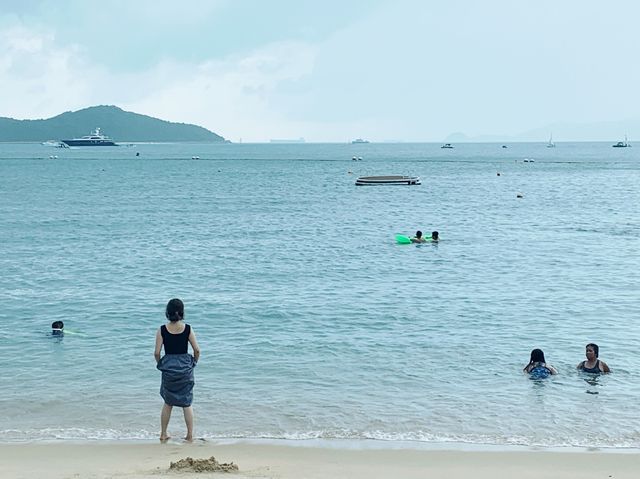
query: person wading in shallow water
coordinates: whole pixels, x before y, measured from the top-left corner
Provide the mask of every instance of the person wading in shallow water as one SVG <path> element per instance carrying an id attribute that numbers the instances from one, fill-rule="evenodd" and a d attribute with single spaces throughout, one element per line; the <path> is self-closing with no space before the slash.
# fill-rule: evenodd
<path id="1" fill-rule="evenodd" d="M 584 372 L 597 374 L 602 373 L 609 373 L 610 369 L 606 363 L 598 359 L 599 353 L 599 345 L 592 343 L 586 345 L 585 355 L 587 359 L 581 362 L 577 365 L 577 369 Z"/>
<path id="2" fill-rule="evenodd" d="M 532 379 L 540 379 L 548 377 L 548 376 L 557 374 L 557 370 L 552 366 L 546 363 L 544 352 L 540 349 L 535 349 L 531 351 L 530 360 L 523 370 L 523 372 L 528 373 Z"/>
<path id="3" fill-rule="evenodd" d="M 200 356 L 200 350 L 193 330 L 189 324 L 184 323 L 184 304 L 180 299 L 174 298 L 167 304 L 165 313 L 168 323 L 160 327 L 156 334 L 155 350 L 154 355 L 157 363 L 157 367 L 162 373 L 162 379 L 160 393 L 164 401 L 161 416 L 161 428 L 160 441 L 167 441 L 170 437 L 167 430 L 173 406 L 182 407 L 187 430 L 185 440 L 193 441 L 193 433 L 194 417 L 192 407 L 194 379 L 194 369 Z M 188 344 L 192 345 L 193 355 L 188 354 Z M 161 351 L 164 347 L 164 354 L 161 358 Z"/>

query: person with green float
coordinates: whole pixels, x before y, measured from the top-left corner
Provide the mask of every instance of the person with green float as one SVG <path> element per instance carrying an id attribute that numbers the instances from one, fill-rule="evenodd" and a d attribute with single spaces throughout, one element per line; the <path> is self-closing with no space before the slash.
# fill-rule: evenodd
<path id="1" fill-rule="evenodd" d="M 423 236 L 422 232 L 419 230 L 417 230 L 415 236 L 411 238 L 411 242 L 414 243 L 424 243 L 427 241 Z"/>

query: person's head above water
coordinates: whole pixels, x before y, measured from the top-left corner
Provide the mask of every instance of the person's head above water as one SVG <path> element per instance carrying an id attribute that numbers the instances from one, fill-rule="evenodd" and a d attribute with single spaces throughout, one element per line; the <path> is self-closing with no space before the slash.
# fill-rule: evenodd
<path id="1" fill-rule="evenodd" d="M 182 301 L 178 298 L 174 298 L 169 301 L 167 305 L 165 314 L 167 319 L 172 322 L 176 322 L 184 319 L 184 305 Z"/>
<path id="2" fill-rule="evenodd" d="M 418 238 L 418 239 L 422 237 L 422 233 L 419 229 L 418 231 L 416 231 L 415 237 Z"/>
<path id="3" fill-rule="evenodd" d="M 589 350 L 591 349 L 595 356 L 595 358 L 598 358 L 599 356 L 599 347 L 597 344 L 593 343 L 590 343 L 586 345 L 587 358 L 588 356 Z"/>
<path id="4" fill-rule="evenodd" d="M 54 336 L 63 336 L 64 334 L 64 323 L 61 321 L 54 321 L 51 325 L 52 330 L 51 333 Z"/>
<path id="5" fill-rule="evenodd" d="M 530 362 L 531 363 L 535 363 L 537 362 L 546 363 L 545 357 L 544 356 L 544 352 L 540 349 L 534 349 L 531 351 Z"/>
<path id="6" fill-rule="evenodd" d="M 433 240 L 437 240 L 439 239 L 439 235 L 438 231 L 433 231 L 431 235 L 431 237 Z"/>

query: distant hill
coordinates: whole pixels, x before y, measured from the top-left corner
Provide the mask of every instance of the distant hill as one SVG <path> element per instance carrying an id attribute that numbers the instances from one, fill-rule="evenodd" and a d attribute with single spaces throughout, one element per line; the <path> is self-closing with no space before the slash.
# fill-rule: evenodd
<path id="1" fill-rule="evenodd" d="M 95 106 L 73 112 L 66 112 L 52 118 L 35 120 L 22 120 L 0 117 L 0 142 L 19 141 L 37 141 L 58 140 L 78 137 L 90 134 L 98 126 L 104 134 L 112 138 L 117 142 L 225 142 L 224 138 L 202 127 L 189 124 L 169 122 L 148 116 L 125 111 L 115 106 Z"/>

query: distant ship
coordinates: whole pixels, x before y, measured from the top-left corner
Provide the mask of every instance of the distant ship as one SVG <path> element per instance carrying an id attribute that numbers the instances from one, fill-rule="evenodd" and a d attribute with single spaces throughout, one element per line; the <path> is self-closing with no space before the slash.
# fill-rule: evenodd
<path id="1" fill-rule="evenodd" d="M 305 138 L 301 137 L 297 139 L 270 139 L 270 143 L 281 144 L 292 144 L 297 143 L 295 144 L 306 143 Z"/>
<path id="2" fill-rule="evenodd" d="M 630 143 L 628 142 L 627 135 L 625 135 L 625 139 L 623 143 L 622 141 L 615 143 L 617 144 L 612 145 L 612 147 L 617 148 L 622 148 L 631 147 Z"/>
<path id="3" fill-rule="evenodd" d="M 360 144 L 369 143 L 369 141 L 361 138 L 357 138 L 351 141 L 352 144 Z"/>
<path id="4" fill-rule="evenodd" d="M 546 146 L 548 147 L 546 148 L 554 148 L 556 146 L 553 140 L 552 134 L 550 134 L 550 137 L 548 142 Z"/>
<path id="5" fill-rule="evenodd" d="M 449 143 L 445 143 L 445 144 L 441 146 L 441 148 L 446 149 L 453 149 L 454 147 L 453 145 Z"/>
<path id="6" fill-rule="evenodd" d="M 112 139 L 100 133 L 100 128 L 96 128 L 91 135 L 87 135 L 80 138 L 76 138 L 62 140 L 60 141 L 68 146 L 118 146 Z"/>

